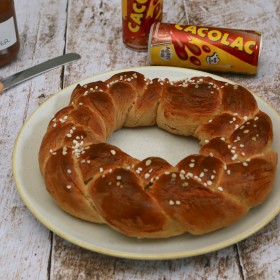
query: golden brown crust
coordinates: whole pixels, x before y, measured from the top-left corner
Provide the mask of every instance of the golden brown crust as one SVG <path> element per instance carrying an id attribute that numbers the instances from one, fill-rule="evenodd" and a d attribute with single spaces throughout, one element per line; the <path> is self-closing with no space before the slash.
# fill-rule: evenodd
<path id="1" fill-rule="evenodd" d="M 116 230 L 130 236 L 142 238 L 164 238 L 188 232 L 195 234 L 203 234 L 228 226 L 242 218 L 250 209 L 262 203 L 270 193 L 274 182 L 277 160 L 277 154 L 272 150 L 273 134 L 272 123 L 268 115 L 260 111 L 252 94 L 243 87 L 215 80 L 210 77 L 197 77 L 187 80 L 175 82 L 157 79 L 146 79 L 142 74 L 130 71 L 117 74 L 106 81 L 100 81 L 78 86 L 73 90 L 69 105 L 58 112 L 51 121 L 42 142 L 39 154 L 39 163 L 48 191 L 60 207 L 73 216 L 96 223 L 105 223 Z M 112 132 L 123 127 L 151 126 L 156 125 L 174 134 L 196 136 L 202 145 L 199 154 L 185 157 L 175 167 L 159 157 L 150 157 L 141 161 L 130 156 L 114 146 L 107 144 L 106 140 Z"/>

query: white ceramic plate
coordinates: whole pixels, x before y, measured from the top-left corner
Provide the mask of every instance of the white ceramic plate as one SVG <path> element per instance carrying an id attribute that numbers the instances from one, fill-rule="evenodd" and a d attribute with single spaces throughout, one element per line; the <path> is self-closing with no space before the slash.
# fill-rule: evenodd
<path id="1" fill-rule="evenodd" d="M 58 207 L 46 191 L 37 160 L 39 147 L 49 121 L 56 112 L 68 104 L 70 95 L 76 84 L 64 89 L 50 98 L 39 107 L 26 122 L 18 135 L 13 154 L 13 173 L 15 182 L 21 197 L 32 213 L 48 228 L 61 237 L 77 245 L 93 251 L 114 256 L 137 259 L 167 259 L 187 257 L 202 254 L 224 248 L 250 236 L 268 223 L 280 212 L 280 173 L 278 164 L 275 185 L 271 195 L 261 206 L 252 210 L 239 222 L 227 228 L 202 236 L 194 236 L 187 234 L 178 237 L 166 239 L 152 240 L 129 238 L 120 234 L 104 225 L 98 225 L 79 220 L 67 214 Z M 197 153 L 199 149 L 198 140 L 191 138 L 174 136 L 157 128 L 151 128 L 123 129 L 114 133 L 109 142 L 116 145 L 131 155 L 140 159 L 150 156 L 161 156 L 174 165 L 181 159 L 190 154 Z M 196 76 L 212 76 L 217 79 L 224 80 L 223 78 L 203 72 L 173 67 L 141 67 L 103 73 L 87 79 L 78 83 L 83 84 L 98 80 L 104 80 L 121 71 L 132 70 L 138 71 L 149 77 L 169 78 L 175 80 Z M 280 135 L 279 126 L 280 116 L 265 102 L 255 95 L 260 108 L 270 116 L 274 125 L 274 148 L 280 155 Z"/>

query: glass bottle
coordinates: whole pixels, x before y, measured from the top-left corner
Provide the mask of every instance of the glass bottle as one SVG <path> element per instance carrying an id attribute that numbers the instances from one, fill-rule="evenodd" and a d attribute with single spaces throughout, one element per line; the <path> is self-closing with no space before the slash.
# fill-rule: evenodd
<path id="1" fill-rule="evenodd" d="M 14 0 L 0 0 L 0 67 L 1 67 L 9 63 L 16 58 L 17 54 L 18 54 L 20 45 L 19 40 L 15 11 L 14 4 Z"/>

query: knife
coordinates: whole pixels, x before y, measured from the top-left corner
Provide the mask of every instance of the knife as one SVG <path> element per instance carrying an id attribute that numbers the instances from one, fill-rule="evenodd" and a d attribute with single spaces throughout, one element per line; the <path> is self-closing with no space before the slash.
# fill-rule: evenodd
<path id="1" fill-rule="evenodd" d="M 12 75 L 8 77 L 1 79 L 0 77 L 0 93 L 7 89 L 20 83 L 26 80 L 36 76 L 50 70 L 59 66 L 70 62 L 81 58 L 82 57 L 78 54 L 74 53 L 67 53 L 69 54 L 62 55 L 44 62 L 32 67 Z"/>

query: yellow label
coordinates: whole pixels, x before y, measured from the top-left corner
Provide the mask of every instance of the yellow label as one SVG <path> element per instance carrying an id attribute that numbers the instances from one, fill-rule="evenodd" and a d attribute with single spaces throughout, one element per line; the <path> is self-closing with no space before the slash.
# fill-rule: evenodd
<path id="1" fill-rule="evenodd" d="M 183 67 L 205 70 L 224 72 L 231 72 L 253 74 L 257 74 L 258 59 L 261 47 L 261 36 L 258 32 L 247 30 L 238 30 L 222 28 L 187 25 L 162 23 L 159 22 L 152 27 L 149 45 L 150 64 L 155 65 L 165 65 Z"/>
<path id="2" fill-rule="evenodd" d="M 253 52 L 251 48 L 251 47 L 255 46 L 257 42 L 252 40 L 244 42 L 244 38 L 241 36 L 236 37 L 232 42 L 228 40 L 230 35 L 229 33 L 223 33 L 219 30 L 209 30 L 209 28 L 205 27 L 189 26 L 185 27 L 179 24 L 176 24 L 175 27 L 178 30 L 180 30 L 193 35 L 197 35 L 203 38 L 207 37 L 210 41 L 215 42 L 220 42 L 222 45 L 227 46 L 238 49 L 240 51 L 244 51 L 248 54 L 252 54 Z"/>
<path id="3" fill-rule="evenodd" d="M 153 65 L 160 65 L 171 66 L 184 67 L 188 68 L 206 70 L 224 72 L 235 72 L 239 73 L 241 72 L 251 74 L 256 74 L 256 67 L 247 63 L 228 53 L 218 48 L 210 55 L 204 52 L 200 53 L 202 54 L 196 57 L 200 60 L 200 65 L 196 65 L 189 60 L 181 60 L 176 54 L 173 44 L 167 44 L 165 45 L 150 46 L 150 63 Z M 199 39 L 193 38 L 192 43 L 200 46 L 202 43 Z M 203 45 L 213 48 L 213 45 L 203 42 Z M 192 57 L 192 53 L 186 49 L 186 51 L 190 57 Z M 240 65 L 242 65 L 242 71 L 240 71 Z"/>

